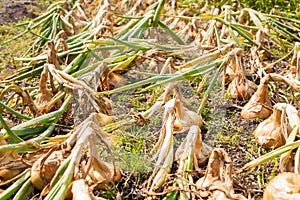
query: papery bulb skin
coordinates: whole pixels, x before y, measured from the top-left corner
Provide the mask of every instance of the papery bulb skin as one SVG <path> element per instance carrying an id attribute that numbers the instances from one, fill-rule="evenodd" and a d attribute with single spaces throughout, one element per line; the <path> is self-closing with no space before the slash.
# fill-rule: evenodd
<path id="1" fill-rule="evenodd" d="M 55 151 L 48 156 L 45 161 L 46 154 L 34 162 L 34 163 L 31 169 L 31 181 L 35 188 L 39 190 L 41 190 L 51 181 L 55 174 L 57 170 L 65 159 L 66 157 L 65 153 L 61 150 L 62 151 Z"/>
<path id="2" fill-rule="evenodd" d="M 260 145 L 265 148 L 276 148 L 281 146 L 285 144 L 285 140 L 283 136 L 281 125 L 281 116 L 282 112 L 278 109 L 274 109 L 273 114 L 267 119 L 259 124 L 257 128 L 254 130 L 253 134 Z"/>
<path id="3" fill-rule="evenodd" d="M 263 199 L 264 200 L 296 200 L 300 199 L 300 175 L 298 174 L 293 173 L 289 172 L 285 172 L 280 174 L 273 178 L 271 180 L 268 184 L 264 192 Z"/>
<path id="4" fill-rule="evenodd" d="M 257 90 L 250 99 L 248 103 L 244 106 L 241 112 L 241 116 L 245 119 L 253 119 L 258 118 L 265 119 L 269 117 L 271 115 L 272 111 L 270 108 L 272 107 L 269 97 L 268 92 L 268 85 L 263 83 L 261 84 L 260 84 Z"/>
<path id="5" fill-rule="evenodd" d="M 248 99 L 254 94 L 257 87 L 253 82 L 247 79 L 243 80 L 240 80 L 237 76 L 229 85 L 228 87 L 227 94 L 229 98 L 241 100 Z"/>

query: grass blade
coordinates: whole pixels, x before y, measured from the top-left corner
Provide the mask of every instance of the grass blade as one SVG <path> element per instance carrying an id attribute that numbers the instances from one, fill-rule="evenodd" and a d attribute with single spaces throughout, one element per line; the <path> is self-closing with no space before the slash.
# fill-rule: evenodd
<path id="1" fill-rule="evenodd" d="M 159 26 L 169 34 L 177 43 L 181 45 L 185 45 L 185 44 L 180 37 L 173 32 L 167 25 L 160 21 L 158 21 Z"/>

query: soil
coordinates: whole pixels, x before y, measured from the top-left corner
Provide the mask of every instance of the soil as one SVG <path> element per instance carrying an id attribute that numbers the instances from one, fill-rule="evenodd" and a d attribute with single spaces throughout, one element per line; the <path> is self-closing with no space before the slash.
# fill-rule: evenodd
<path id="1" fill-rule="evenodd" d="M 34 0 L 19 0 L 15 1 L 5 0 L 1 0 L 0 3 L 0 25 L 8 24 L 9 23 L 16 22 L 25 18 L 33 18 L 37 16 L 36 14 L 35 14 L 31 11 L 33 7 L 37 7 L 38 6 L 36 2 L 38 1 Z"/>

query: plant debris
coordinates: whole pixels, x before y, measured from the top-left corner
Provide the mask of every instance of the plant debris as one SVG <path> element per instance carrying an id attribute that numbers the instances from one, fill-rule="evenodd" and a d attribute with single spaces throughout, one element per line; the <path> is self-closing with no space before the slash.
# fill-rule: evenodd
<path id="1" fill-rule="evenodd" d="M 240 4 L 215 6 L 210 7 L 209 3 L 166 0 L 152 1 L 117 1 L 99 0 L 95 1 L 69 0 L 52 3 L 45 13 L 21 25 L 25 31 L 8 40 L 1 41 L 1 45 L 11 45 L 15 39 L 31 34 L 36 39 L 22 56 L 14 60 L 24 65 L 10 76 L 1 75 L 0 90 L 0 199 L 81 199 L 241 199 L 274 199 L 281 195 L 283 199 L 295 198 L 298 194 L 297 185 L 300 155 L 299 140 L 300 120 L 299 113 L 300 75 L 299 32 L 300 22 L 294 14 L 266 13 L 248 8 L 243 8 Z M 255 172 L 249 170 L 255 167 L 259 169 Z M 285 188 L 278 187 L 285 183 Z"/>

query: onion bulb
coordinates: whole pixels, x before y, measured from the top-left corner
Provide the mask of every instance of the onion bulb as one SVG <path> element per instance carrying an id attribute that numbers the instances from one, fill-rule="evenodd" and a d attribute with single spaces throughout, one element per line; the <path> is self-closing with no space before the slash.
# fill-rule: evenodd
<path id="1" fill-rule="evenodd" d="M 201 197 L 211 199 L 220 199 L 218 200 L 235 199 L 246 200 L 246 198 L 240 194 L 236 194 L 234 193 L 232 173 L 232 168 L 233 166 L 232 161 L 224 149 L 219 148 L 215 148 L 212 152 L 209 159 L 205 175 L 196 182 L 196 185 L 200 192 Z M 201 189 L 206 187 L 206 190 Z"/>
<path id="2" fill-rule="evenodd" d="M 51 100 L 53 96 L 52 92 L 48 89 L 47 85 L 48 75 L 49 72 L 47 67 L 45 65 L 43 72 L 41 73 L 41 77 L 39 83 L 39 89 L 36 96 L 35 103 L 39 111 L 43 113 L 47 112 L 46 108 Z"/>
<path id="3" fill-rule="evenodd" d="M 269 118 L 264 121 L 260 123 L 253 133 L 253 134 L 260 145 L 264 147 L 264 148 L 268 148 L 275 147 L 275 148 L 279 147 L 283 145 L 285 141 L 282 131 L 281 124 L 281 117 L 282 111 L 275 108 L 274 107 L 273 113 Z"/>
<path id="4" fill-rule="evenodd" d="M 4 182 L 13 178 L 16 176 L 26 168 L 27 167 L 25 167 L 21 165 L 16 165 L 13 167 L 9 167 L 5 168 L 5 165 L 8 164 L 12 163 L 15 161 L 19 160 L 20 158 L 19 154 L 14 150 L 10 151 L 0 151 L 0 162 L 2 166 L 2 170 L 0 170 L 0 182 Z M 0 146 L 5 145 L 7 145 L 7 143 L 2 134 L 0 134 Z M 1 123 L 0 125 L 1 127 Z"/>
<path id="5" fill-rule="evenodd" d="M 91 198 L 88 186 L 85 181 L 84 179 L 81 179 L 73 181 L 72 185 L 72 189 L 71 189 L 73 196 L 73 200 L 92 200 L 92 198 Z"/>
<path id="6" fill-rule="evenodd" d="M 97 184 L 97 187 L 100 189 L 106 188 L 107 184 L 110 183 L 119 181 L 121 178 L 121 174 L 120 170 L 116 169 L 112 164 L 99 160 L 96 158 L 94 158 L 94 160 L 86 178 L 88 185 L 92 185 Z M 86 168 L 86 166 L 81 166 L 84 168 Z"/>
<path id="7" fill-rule="evenodd" d="M 260 118 L 264 119 L 269 117 L 271 114 L 272 110 L 270 109 L 271 105 L 271 104 L 268 93 L 268 86 L 265 82 L 261 82 L 261 84 L 259 85 L 257 90 L 250 99 L 248 103 L 244 106 L 241 112 L 241 116 L 245 119 L 249 119 Z"/>
<path id="8" fill-rule="evenodd" d="M 182 104 L 179 99 L 176 99 L 175 103 L 176 117 L 174 124 L 174 131 L 182 131 L 188 129 L 192 126 L 195 125 L 199 127 L 201 127 L 203 123 L 202 117 L 195 112 L 190 110 L 184 106 Z"/>
<path id="9" fill-rule="evenodd" d="M 39 190 L 41 190 L 51 181 L 60 165 L 65 159 L 66 158 L 63 151 L 55 151 L 47 158 L 45 157 L 49 156 L 46 154 L 35 161 L 31 169 L 31 181 L 35 188 Z"/>
<path id="10" fill-rule="evenodd" d="M 175 154 L 175 159 L 180 161 L 180 163 L 183 158 L 187 158 L 190 153 L 194 154 L 193 155 L 193 160 L 195 168 L 198 168 L 198 166 L 204 164 L 208 159 L 212 150 L 213 149 L 202 141 L 201 131 L 199 127 L 194 125 L 192 126 L 191 126 L 189 131 L 186 137 L 179 147 L 178 148 Z"/>
<path id="11" fill-rule="evenodd" d="M 229 84 L 227 92 L 228 97 L 231 98 L 241 100 L 248 99 L 252 96 L 255 91 L 255 90 L 257 87 L 253 82 L 245 78 L 243 79 L 239 77 L 235 77 L 232 82 Z"/>
<path id="12" fill-rule="evenodd" d="M 280 174 L 272 179 L 268 184 L 264 192 L 263 199 L 264 200 L 295 200 L 300 199 L 300 175 L 298 174 L 293 173 L 289 172 L 285 172 Z"/>

